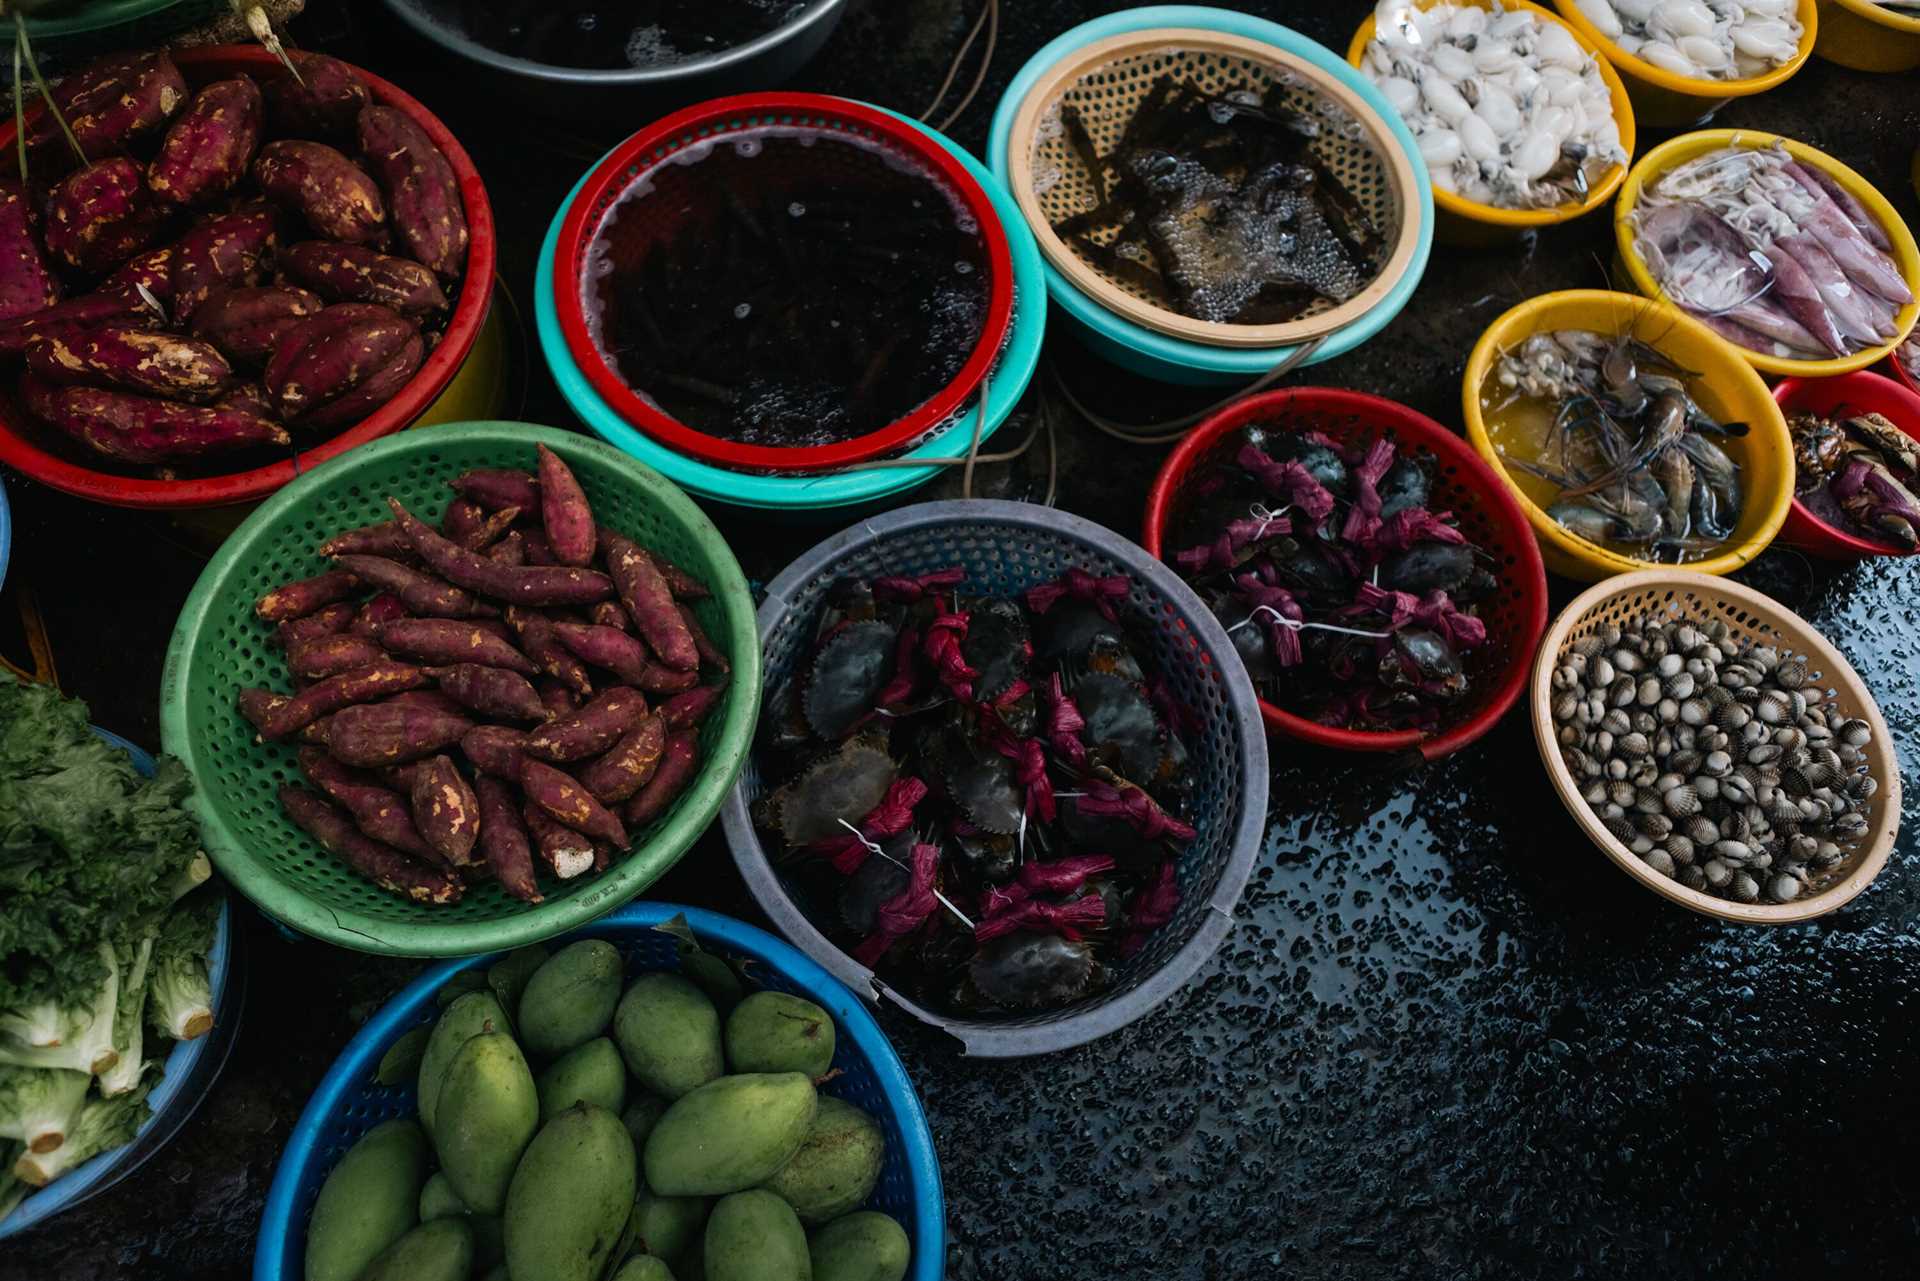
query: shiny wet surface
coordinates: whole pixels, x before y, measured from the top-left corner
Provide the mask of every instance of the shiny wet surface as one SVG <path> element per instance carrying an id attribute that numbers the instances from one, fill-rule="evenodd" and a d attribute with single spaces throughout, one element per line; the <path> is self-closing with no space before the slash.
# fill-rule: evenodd
<path id="1" fill-rule="evenodd" d="M 1920 843 L 1909 829 L 1876 885 L 1829 918 L 1779 930 L 1737 929 L 1670 907 L 1630 883 L 1585 841 L 1546 788 L 1523 712 L 1456 758 L 1423 768 L 1276 749 L 1272 823 L 1236 928 L 1215 961 L 1156 1013 L 1106 1040 L 1040 1061 L 970 1064 L 904 1018 L 883 1015 L 927 1103 L 943 1161 L 954 1281 L 1150 1278 L 1907 1277 L 1920 1253 L 1920 997 Z M 247 1021 L 230 1070 L 181 1138 L 112 1194 L 0 1249 L 0 1279 L 235 1281 L 250 1274 L 254 1230 L 279 1151 L 314 1084 L 355 1028 L 418 968 L 283 940 L 255 923 Z M 19 527 L 0 621 L 0 651 L 22 652 L 10 620 L 21 581 L 39 592 L 67 691 L 89 699 L 99 723 L 156 747 L 155 693 L 170 624 L 201 563 L 185 538 L 152 518 L 92 509 L 7 477 Z M 1475 253 L 1441 248 L 1407 311 L 1371 344 L 1298 380 L 1378 391 L 1458 426 L 1460 377 L 1473 339 L 1506 306 L 1548 289 L 1601 284 L 1612 241 L 1604 212 L 1529 245 Z M 524 302 L 537 238 L 568 185 L 634 118 L 597 131 L 522 120 L 389 43 L 364 12 L 317 2 L 298 34 L 399 78 L 451 123 L 487 174 L 503 232 L 502 277 Z M 1820 566 L 1784 549 L 1741 576 L 1813 620 L 1867 678 L 1910 766 L 1920 746 L 1920 565 Z M 1915 80 L 1850 73 L 1817 61 L 1780 90 L 1725 110 L 1717 123 L 1773 129 L 1826 149 L 1873 179 L 1911 221 L 1920 213 L 1906 174 L 1920 126 Z M 879 0 L 853 14 L 801 84 L 919 112 L 974 12 L 959 0 Z M 1135 533 L 1160 449 L 1122 446 L 1063 420 L 1059 505 Z M 955 136 L 981 148 L 993 100 L 1033 48 L 1106 4 L 1010 0 L 999 57 Z M 1080 352 L 1057 316 L 1048 355 L 1082 395 L 1119 418 L 1195 408 L 1206 396 L 1134 384 Z M 758 918 L 715 831 L 651 894 Z M 765 580 L 797 550 L 828 531 L 721 518 L 751 576 Z M 1366 4 L 1246 4 L 1343 50 Z M 981 472 L 980 492 L 1037 499 L 1046 489 L 1043 451 Z M 529 379 L 525 418 L 569 421 L 543 373 Z M 1555 581 L 1556 607 L 1578 589 Z M 957 478 L 921 496 L 956 494 Z"/>

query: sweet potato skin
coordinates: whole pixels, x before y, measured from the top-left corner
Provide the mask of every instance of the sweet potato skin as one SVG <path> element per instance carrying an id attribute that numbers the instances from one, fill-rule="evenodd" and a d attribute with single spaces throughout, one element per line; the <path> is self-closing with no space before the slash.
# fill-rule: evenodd
<path id="1" fill-rule="evenodd" d="M 254 80 L 244 75 L 208 84 L 196 93 L 185 109 L 169 127 L 147 172 L 148 187 L 161 203 L 184 207 L 227 191 L 246 174 L 250 160 L 259 145 L 263 127 L 264 99 Z"/>
<path id="2" fill-rule="evenodd" d="M 481 819 L 476 794 L 446 754 L 436 754 L 418 763 L 413 773 L 411 797 L 414 824 L 428 844 L 455 867 L 462 867 L 474 862 L 474 848 L 479 836 Z"/>
<path id="3" fill-rule="evenodd" d="M 306 778 L 328 799 L 345 809 L 363 834 L 430 863 L 443 864 L 446 860 L 422 837 L 413 820 L 405 798 L 368 775 L 343 764 L 318 747 L 302 747 L 297 756 Z"/>
<path id="4" fill-rule="evenodd" d="M 636 828 L 646 825 L 664 814 L 691 781 L 697 771 L 699 756 L 698 738 L 692 730 L 680 730 L 670 735 L 658 766 L 650 780 L 627 803 L 623 811 L 624 820 Z"/>
<path id="5" fill-rule="evenodd" d="M 20 399 L 29 411 L 103 455 L 126 463 L 161 463 L 261 445 L 290 444 L 290 437 L 278 424 L 236 403 L 194 406 L 129 393 L 89 387 L 60 387 L 29 374 L 21 378 Z"/>
<path id="6" fill-rule="evenodd" d="M 274 251 L 278 243 L 278 219 L 271 206 L 257 202 L 199 223 L 174 244 L 169 266 L 173 314 L 178 321 L 187 323 L 217 290 L 258 283 L 262 260 Z"/>
<path id="7" fill-rule="evenodd" d="M 325 606 L 307 615 L 280 623 L 276 628 L 275 639 L 284 651 L 290 651 L 296 646 L 346 631 L 355 616 L 355 607 L 348 601 L 342 600 Z"/>
<path id="8" fill-rule="evenodd" d="M 55 90 L 54 99 L 85 154 L 92 158 L 125 150 L 134 142 L 159 130 L 189 100 L 189 89 L 181 72 L 165 50 L 139 53 L 112 55 L 67 76 Z M 62 157 L 71 155 L 51 115 L 41 112 L 29 130 L 30 144 Z"/>
<path id="9" fill-rule="evenodd" d="M 519 469 L 494 468 L 469 470 L 455 477 L 450 483 L 455 492 L 489 510 L 513 506 L 529 512 L 539 510 L 540 496 L 537 481 L 533 474 Z"/>
<path id="10" fill-rule="evenodd" d="M 676 608 L 670 585 L 653 560 L 630 539 L 603 530 L 601 545 L 609 572 L 635 628 L 664 665 L 679 671 L 697 670 L 699 654 L 686 623 Z"/>
<path id="11" fill-rule="evenodd" d="M 440 618 L 397 619 L 381 630 L 380 641 L 387 650 L 396 656 L 438 666 L 474 664 L 532 676 L 538 670 L 535 664 L 509 642 L 487 628 L 471 622 Z"/>
<path id="12" fill-rule="evenodd" d="M 290 76 L 271 79 L 264 89 L 270 119 L 277 133 L 298 137 L 346 138 L 351 136 L 358 115 L 371 101 L 370 89 L 358 72 L 346 62 L 323 54 L 289 50 L 289 57 L 301 75 L 298 81 Z"/>
<path id="13" fill-rule="evenodd" d="M 23 354 L 27 343 L 37 334 L 60 328 L 74 327 L 79 328 L 111 322 L 157 324 L 160 319 L 145 302 L 134 293 L 107 292 L 103 290 L 73 298 L 38 311 L 0 322 L 0 356 L 18 357 Z"/>
<path id="14" fill-rule="evenodd" d="M 582 488 L 570 468 L 543 443 L 537 446 L 543 529 L 556 559 L 561 565 L 586 566 L 593 560 L 597 539 L 592 510 Z"/>
<path id="15" fill-rule="evenodd" d="M 257 185 L 272 199 L 299 214 L 318 235 L 329 240 L 360 242 L 378 238 L 386 223 L 385 205 L 375 181 L 337 149 L 320 142 L 297 139 L 278 139 L 260 148 L 250 168 Z"/>
<path id="16" fill-rule="evenodd" d="M 724 674 L 730 672 L 730 659 L 709 636 L 692 607 L 684 601 L 676 598 L 676 608 L 687 628 L 702 664 Z"/>
<path id="17" fill-rule="evenodd" d="M 329 677 L 299 691 L 286 702 L 270 710 L 261 729 L 264 736 L 275 739 L 286 738 L 319 717 L 333 714 L 349 706 L 371 703 L 393 693 L 421 687 L 429 679 L 423 669 L 407 664 L 398 663 L 383 657 L 374 663 Z"/>
<path id="18" fill-rule="evenodd" d="M 365 245 L 326 241 L 305 241 L 290 246 L 279 256 L 278 264 L 285 277 L 332 301 L 372 303 L 387 306 L 405 315 L 424 318 L 447 310 L 451 304 L 432 271 L 416 262 L 380 252 Z"/>
<path id="19" fill-rule="evenodd" d="M 59 281 L 48 268 L 32 225 L 34 220 L 30 203 L 19 181 L 13 178 L 0 178 L 0 322 L 49 308 L 60 300 L 62 291 Z"/>
<path id="20" fill-rule="evenodd" d="M 725 687 L 721 685 L 703 685 L 676 695 L 663 703 L 658 709 L 660 717 L 668 726 L 676 730 L 693 728 L 702 723 L 718 703 Z"/>
<path id="21" fill-rule="evenodd" d="M 529 801 L 524 804 L 522 812 L 536 851 L 541 861 L 558 879 L 568 880 L 594 868 L 597 862 L 594 844 L 588 837 L 558 822 L 539 806 Z"/>
<path id="22" fill-rule="evenodd" d="M 384 627 L 394 620 L 410 616 L 407 607 L 401 599 L 390 592 L 381 591 L 366 602 L 354 613 L 348 625 L 350 631 L 355 635 L 378 640 Z"/>
<path id="23" fill-rule="evenodd" d="M 429 674 L 454 701 L 480 714 L 492 718 L 523 721 L 542 721 L 546 715 L 546 710 L 534 688 L 523 675 L 507 670 L 470 663 L 428 668 Z"/>
<path id="24" fill-rule="evenodd" d="M 42 236 L 48 253 L 70 268 L 91 276 L 106 272 L 153 243 L 164 226 L 164 210 L 152 198 L 139 165 L 129 157 L 119 156 L 90 163 L 61 180 L 48 196 Z"/>
<path id="25" fill-rule="evenodd" d="M 614 584 L 606 576 L 590 570 L 570 567 L 510 566 L 453 543 L 411 514 L 396 498 L 388 497 L 388 505 L 422 561 L 445 578 L 484 596 L 517 605 L 585 604 L 611 596 Z"/>
<path id="26" fill-rule="evenodd" d="M 352 574 L 341 570 L 333 570 L 308 578 L 291 581 L 265 593 L 256 600 L 254 608 L 256 616 L 267 623 L 277 623 L 302 618 L 325 606 L 348 600 L 360 590 L 358 582 Z"/>
<path id="27" fill-rule="evenodd" d="M 353 826 L 346 814 L 316 794 L 288 783 L 279 788 L 279 803 L 291 819 L 330 852 L 382 888 L 418 902 L 440 904 L 457 902 L 464 890 L 460 882 L 446 873 L 412 861 L 399 851 L 368 838 Z"/>
<path id="28" fill-rule="evenodd" d="M 216 290 L 193 311 L 190 332 L 217 347 L 230 361 L 257 367 L 271 359 L 280 340 L 304 318 L 318 314 L 326 305 L 319 296 L 303 289 L 271 286 L 242 286 Z"/>
<path id="29" fill-rule="evenodd" d="M 553 632 L 560 642 L 586 663 L 611 671 L 624 682 L 648 693 L 674 693 L 690 688 L 699 682 L 697 671 L 673 671 L 654 661 L 646 648 L 638 639 L 614 628 L 595 625 L 562 622 L 551 624 Z"/>
<path id="30" fill-rule="evenodd" d="M 474 723 L 466 717 L 432 708 L 390 703 L 357 703 L 331 715 L 327 725 L 326 745 L 331 754 L 344 763 L 365 768 L 373 768 L 404 764 L 431 755 L 459 741 Z"/>
<path id="31" fill-rule="evenodd" d="M 360 112 L 356 123 L 361 152 L 388 198 L 394 232 L 409 256 L 444 278 L 455 278 L 464 271 L 469 239 L 462 195 L 450 162 L 416 122 L 395 108 L 369 105 Z"/>
<path id="32" fill-rule="evenodd" d="M 667 739 L 667 726 L 661 717 L 648 715 L 604 753 L 579 769 L 577 773 L 578 782 L 601 804 L 611 807 L 630 798 L 651 779 L 659 765 Z"/>
<path id="33" fill-rule="evenodd" d="M 312 639 L 287 648 L 288 667 L 294 676 L 304 680 L 316 681 L 379 662 L 387 656 L 378 644 L 370 639 L 343 632 Z"/>
<path id="34" fill-rule="evenodd" d="M 419 369 L 424 360 L 426 349 L 423 336 L 414 332 L 388 361 L 353 388 L 326 404 L 305 414 L 298 423 L 302 428 L 336 430 L 361 421 L 379 411 L 401 391 Z"/>
<path id="35" fill-rule="evenodd" d="M 468 593 L 418 569 L 381 557 L 342 554 L 334 557 L 336 564 L 371 586 L 390 593 L 412 614 L 428 617 L 461 619 L 481 616 L 491 608 Z"/>
<path id="36" fill-rule="evenodd" d="M 413 323 L 390 309 L 372 304 L 336 304 L 296 323 L 282 337 L 266 369 L 263 382 L 271 403 L 289 422 L 303 419 L 342 399 L 398 361 L 406 362 L 411 345 L 412 368 L 417 368 L 421 354 L 419 333 Z"/>
<path id="37" fill-rule="evenodd" d="M 513 897 L 531 903 L 543 902 L 534 871 L 531 841 L 518 805 L 508 784 L 497 778 L 483 773 L 472 782 L 478 800 L 480 817 L 479 846 L 482 856 L 503 890 Z"/>
<path id="38" fill-rule="evenodd" d="M 478 725 L 467 731 L 460 739 L 461 750 L 469 762 L 480 772 L 517 782 L 525 754 L 525 731 L 497 725 Z"/>
<path id="39" fill-rule="evenodd" d="M 50 331 L 33 335 L 26 347 L 27 367 L 48 382 L 70 385 L 118 387 L 142 394 L 199 404 L 213 402 L 233 386 L 234 372 L 225 357 L 209 343 L 168 333 L 114 325 L 105 325 L 83 330 Z"/>
<path id="40" fill-rule="evenodd" d="M 540 761 L 529 758 L 523 762 L 520 778 L 521 787 L 530 805 L 544 812 L 554 820 L 587 836 L 611 842 L 616 848 L 625 849 L 628 844 L 627 834 L 619 819 L 591 796 L 579 782 L 562 771 Z"/>
<path id="41" fill-rule="evenodd" d="M 547 762 L 563 763 L 582 760 L 604 752 L 629 731 L 637 726 L 648 710 L 645 697 L 637 690 L 616 686 L 603 691 L 578 709 L 547 721 L 530 733 L 526 746 L 528 755 Z"/>

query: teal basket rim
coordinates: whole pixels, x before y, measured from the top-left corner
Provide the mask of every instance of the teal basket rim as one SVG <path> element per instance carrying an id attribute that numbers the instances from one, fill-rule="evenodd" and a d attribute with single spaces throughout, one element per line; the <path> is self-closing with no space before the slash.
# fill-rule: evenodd
<path id="1" fill-rule="evenodd" d="M 924 1108 L 897 1050 L 859 998 L 819 965 L 789 944 L 756 927 L 708 910 L 662 903 L 627 906 L 579 932 L 582 937 L 632 934 L 682 915 L 699 940 L 754 955 L 798 985 L 835 1017 L 840 1029 L 867 1060 L 892 1111 L 902 1139 L 913 1197 L 911 1270 L 912 1281 L 939 1281 L 945 1271 L 944 1195 L 938 1159 Z M 253 1281 L 290 1281 L 287 1255 L 302 1175 L 343 1097 L 371 1074 L 384 1050 L 434 998 L 439 988 L 455 974 L 493 961 L 494 955 L 452 960 L 430 968 L 385 1003 L 340 1053 L 316 1088 L 289 1137 L 268 1192 L 254 1255 Z"/>
<path id="2" fill-rule="evenodd" d="M 398 434 L 362 445 L 296 479 L 267 500 L 221 545 L 194 586 L 175 625 L 163 674 L 160 711 L 163 750 L 183 760 L 196 780 L 214 775 L 188 725 L 188 674 L 199 635 L 212 606 L 229 590 L 239 556 L 300 511 L 308 497 L 395 455 L 438 449 L 453 441 L 487 440 L 518 457 L 541 442 L 565 459 L 596 453 L 675 521 L 715 548 L 716 572 L 707 586 L 724 613 L 724 626 L 714 640 L 729 652 L 733 666 L 716 745 L 668 820 L 645 843 L 580 890 L 490 921 L 433 921 L 431 906 L 420 906 L 421 921 L 397 922 L 312 902 L 302 890 L 257 860 L 221 819 L 202 804 L 198 781 L 192 802 L 208 854 L 229 883 L 269 916 L 304 934 L 356 951 L 392 956 L 447 957 L 521 946 L 587 923 L 637 896 L 669 870 L 703 833 L 732 789 L 750 748 L 761 696 L 761 670 L 754 605 L 745 577 L 725 540 L 698 506 L 664 476 L 618 450 L 578 433 L 527 423 L 490 420 L 441 425 Z"/>
<path id="3" fill-rule="evenodd" d="M 1328 48 L 1285 26 L 1248 15 L 1205 6 L 1169 5 L 1124 10 L 1076 26 L 1043 46 L 1016 74 L 995 110 L 989 135 L 988 156 L 994 175 L 1004 187 L 1009 167 L 1008 148 L 1013 119 L 1037 80 L 1065 55 L 1110 36 L 1163 27 L 1210 29 L 1262 41 L 1307 60 L 1360 95 L 1381 117 L 1414 169 L 1420 221 L 1416 250 L 1405 274 L 1372 309 L 1328 337 L 1307 364 L 1333 359 L 1368 341 L 1397 316 L 1418 286 L 1430 258 L 1435 216 L 1430 176 L 1416 142 L 1399 115 L 1365 76 Z M 1050 298 L 1087 330 L 1103 353 L 1143 375 L 1179 382 L 1259 377 L 1287 358 L 1297 347 L 1239 349 L 1209 346 L 1160 334 L 1116 315 L 1079 290 L 1049 262 L 1042 265 Z"/>
<path id="4" fill-rule="evenodd" d="M 26 25 L 29 37 L 48 38 L 101 32 L 150 17 L 181 5 L 185 0 L 93 0 L 69 14 L 27 18 Z"/>
<path id="5" fill-rule="evenodd" d="M 933 480 L 942 468 L 891 468 L 812 476 L 769 476 L 715 467 L 673 451 L 628 424 L 598 395 L 572 358 L 559 331 L 553 276 L 560 227 L 586 179 L 583 175 L 555 213 L 536 261 L 534 306 L 539 348 L 572 413 L 598 435 L 701 497 L 731 505 L 775 511 L 803 512 L 869 503 L 905 492 Z M 989 374 L 987 416 L 981 434 L 983 445 L 1007 420 L 1025 392 L 1039 363 L 1046 318 L 1044 264 L 1035 238 L 1003 184 L 972 155 L 940 133 L 908 120 L 953 155 L 983 188 L 1006 230 L 1013 266 L 1015 301 L 1008 343 Z M 910 451 L 905 457 L 958 458 L 966 454 L 978 399 L 957 423 Z"/>

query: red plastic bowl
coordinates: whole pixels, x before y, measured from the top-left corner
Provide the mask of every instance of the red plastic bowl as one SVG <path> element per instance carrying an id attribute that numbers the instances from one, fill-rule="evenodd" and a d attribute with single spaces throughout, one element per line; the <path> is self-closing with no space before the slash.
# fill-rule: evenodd
<path id="1" fill-rule="evenodd" d="M 1512 707 L 1526 685 L 1531 664 L 1547 622 L 1547 590 L 1543 562 L 1525 514 L 1506 486 L 1464 441 L 1428 417 L 1394 401 L 1348 390 L 1306 387 L 1267 392 L 1236 402 L 1199 424 L 1163 462 L 1147 502 L 1143 543 L 1151 555 L 1164 559 L 1163 537 L 1189 477 L 1233 448 L 1229 435 L 1254 422 L 1319 431 L 1338 441 L 1368 444 L 1385 436 L 1402 448 L 1425 449 L 1439 460 L 1434 492 L 1436 510 L 1450 510 L 1465 535 L 1498 561 L 1495 571 L 1508 591 L 1480 608 L 1489 641 L 1474 653 L 1481 668 L 1471 696 L 1442 733 L 1418 730 L 1366 731 L 1332 727 L 1298 716 L 1261 699 L 1260 710 L 1270 732 L 1333 749 L 1368 752 L 1417 751 L 1429 761 L 1443 757 L 1479 739 Z"/>
<path id="2" fill-rule="evenodd" d="M 1839 411 L 1882 414 L 1908 436 L 1920 440 L 1920 393 L 1879 374 L 1863 370 L 1826 378 L 1785 378 L 1774 389 L 1774 396 L 1783 413 L 1810 412 L 1827 414 Z M 1851 560 L 1881 556 L 1906 556 L 1914 553 L 1837 528 L 1816 515 L 1795 497 L 1778 539 L 1814 557 L 1833 560 Z"/>
<path id="3" fill-rule="evenodd" d="M 1011 322 L 1013 295 L 1011 257 L 1005 233 L 986 193 L 946 150 L 904 120 L 864 104 L 825 95 L 794 93 L 760 93 L 716 99 L 670 115 L 636 134 L 614 149 L 588 176 L 562 223 L 553 274 L 556 310 L 568 351 L 600 396 L 624 419 L 678 453 L 729 469 L 760 471 L 812 471 L 867 461 L 900 450 L 936 427 L 959 409 L 988 372 Z M 877 140 L 921 163 L 957 194 L 980 229 L 986 245 L 989 300 L 986 320 L 970 357 L 950 384 L 910 414 L 873 433 L 826 445 L 791 448 L 740 444 L 694 430 L 648 403 L 605 358 L 588 331 L 583 287 L 587 252 L 613 208 L 642 175 L 684 148 L 726 135 L 772 125 L 804 126 Z M 663 219 L 648 229 L 657 238 L 674 229 Z"/>
<path id="4" fill-rule="evenodd" d="M 437 118 L 395 85 L 361 68 L 355 68 L 370 87 L 374 101 L 401 110 L 419 124 L 446 155 L 458 179 L 469 228 L 470 245 L 460 293 L 446 331 L 413 378 L 377 413 L 288 459 L 246 471 L 194 479 L 156 480 L 96 470 L 41 448 L 35 437 L 46 438 L 49 429 L 20 427 L 21 412 L 8 396 L 0 397 L 0 460 L 49 486 L 88 500 L 117 506 L 148 509 L 191 509 L 257 501 L 299 475 L 351 448 L 408 426 L 434 402 L 466 359 L 486 319 L 494 285 L 496 240 L 491 210 L 481 177 L 464 149 Z M 261 47 L 248 45 L 176 49 L 172 56 L 191 86 L 242 73 L 264 82 L 287 74 L 276 58 Z M 9 116 L 0 127 L 0 150 L 12 154 L 15 127 Z"/>
<path id="5" fill-rule="evenodd" d="M 1907 390 L 1920 396 L 1920 380 L 1902 364 L 1901 355 L 1905 347 L 1905 342 L 1875 367 L 1885 369 L 1887 375 Z"/>

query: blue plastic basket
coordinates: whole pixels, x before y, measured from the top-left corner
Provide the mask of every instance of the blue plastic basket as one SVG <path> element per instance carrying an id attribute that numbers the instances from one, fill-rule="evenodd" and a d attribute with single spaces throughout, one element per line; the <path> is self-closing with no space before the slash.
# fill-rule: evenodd
<path id="1" fill-rule="evenodd" d="M 832 512 L 898 495 L 932 481 L 944 468 L 890 468 L 808 476 L 773 476 L 727 470 L 695 460 L 666 447 L 634 428 L 600 397 L 573 360 L 560 331 L 554 300 L 553 270 L 560 227 L 581 186 L 577 183 L 554 217 L 537 260 L 533 303 L 539 345 L 557 385 L 576 416 L 590 429 L 616 447 L 644 461 L 695 495 L 730 505 L 789 513 Z M 1039 363 L 1047 312 L 1042 257 L 1032 234 L 1004 186 L 975 159 L 940 133 L 915 125 L 954 155 L 987 193 L 1006 230 L 1013 263 L 1015 299 L 1008 341 L 990 374 L 982 445 L 1006 421 L 1023 395 Z M 957 458 L 965 456 L 979 407 L 977 403 L 951 427 L 908 453 L 906 457 Z"/>
<path id="2" fill-rule="evenodd" d="M 129 1144 L 101 1153 L 26 1198 L 6 1219 L 0 1221 L 0 1240 L 35 1227 L 105 1191 L 130 1174 L 180 1129 L 207 1095 L 231 1047 L 240 1003 L 228 1000 L 232 928 L 230 907 L 222 902 L 208 967 L 216 1025 L 204 1036 L 176 1044 L 164 1062 L 162 1077 L 147 1097 L 151 1113 Z M 155 773 L 155 760 L 140 747 L 113 733 L 94 726 L 94 733 L 128 753 L 137 772 L 149 778 Z M 0 565 L 4 565 L 5 507 L 0 501 Z"/>
<path id="3" fill-rule="evenodd" d="M 682 915 L 702 946 L 752 961 L 748 973 L 769 989 L 801 995 L 827 1009 L 839 1025 L 833 1067 L 840 1072 L 825 1092 L 859 1106 L 878 1120 L 886 1135 L 885 1163 L 871 1206 L 890 1214 L 906 1228 L 914 1249 L 909 1276 L 915 1281 L 941 1281 L 945 1263 L 944 1204 L 937 1157 L 921 1103 L 894 1048 L 861 1002 L 821 967 L 764 931 L 710 911 L 661 903 L 635 903 L 555 942 L 601 937 L 618 945 L 633 970 L 679 970 L 674 936 L 653 928 Z M 431 1022 L 439 1013 L 435 993 L 455 973 L 491 964 L 500 954 L 451 961 L 429 969 L 381 1008 L 328 1070 L 291 1134 L 268 1195 L 255 1254 L 253 1281 L 299 1281 L 303 1273 L 306 1225 L 323 1180 L 351 1144 L 377 1124 L 416 1113 L 415 1086 L 382 1087 L 373 1078 L 383 1053 L 404 1033 Z"/>
<path id="4" fill-rule="evenodd" d="M 1419 227 L 1415 255 L 1405 274 L 1379 302 L 1358 319 L 1329 335 L 1308 364 L 1342 355 L 1373 337 L 1397 315 L 1419 284 L 1430 255 L 1435 218 L 1430 177 L 1415 140 L 1399 116 L 1367 78 L 1332 51 L 1290 28 L 1242 13 L 1202 6 L 1169 5 L 1127 9 L 1075 26 L 1040 49 L 1015 76 L 996 109 L 989 136 L 988 161 L 1003 190 L 1009 168 L 1009 135 L 1021 104 L 1044 73 L 1069 53 L 1113 36 L 1164 27 L 1214 30 L 1258 40 L 1303 58 L 1358 93 L 1381 116 L 1414 169 L 1419 201 Z M 1075 332 L 1098 354 L 1117 365 L 1156 380 L 1186 384 L 1230 384 L 1260 377 L 1287 358 L 1295 347 L 1239 349 L 1209 346 L 1160 334 L 1113 313 L 1082 292 L 1048 262 L 1043 268 L 1048 294 L 1074 323 Z"/>
<path id="5" fill-rule="evenodd" d="M 4 482 L 0 480 L 0 588 L 4 588 L 11 550 L 12 532 L 12 524 L 10 510 L 6 495 Z"/>

